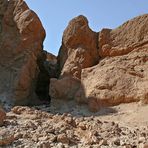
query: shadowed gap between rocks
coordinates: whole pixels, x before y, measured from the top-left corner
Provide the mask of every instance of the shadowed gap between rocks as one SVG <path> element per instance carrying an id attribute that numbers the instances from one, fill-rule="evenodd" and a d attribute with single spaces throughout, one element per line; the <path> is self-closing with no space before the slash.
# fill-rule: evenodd
<path id="1" fill-rule="evenodd" d="M 50 103 L 51 102 L 51 98 L 49 94 L 49 90 L 50 78 L 56 78 L 56 61 L 54 61 L 55 59 L 52 61 L 51 58 L 53 55 L 46 52 L 48 51 L 43 51 L 41 55 L 39 56 L 37 60 L 37 64 L 39 68 L 39 73 L 37 79 L 36 85 L 35 92 L 41 102 L 42 103 L 46 103 L 46 102 Z"/>

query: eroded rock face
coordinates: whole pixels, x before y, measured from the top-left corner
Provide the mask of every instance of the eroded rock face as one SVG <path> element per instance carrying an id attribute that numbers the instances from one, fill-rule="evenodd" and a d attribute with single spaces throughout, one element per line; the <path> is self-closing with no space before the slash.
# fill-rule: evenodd
<path id="1" fill-rule="evenodd" d="M 84 67 L 85 68 L 95 65 L 98 61 L 97 39 L 97 33 L 93 32 L 89 27 L 87 18 L 81 15 L 75 18 L 70 21 L 68 26 L 65 30 L 63 34 L 63 38 L 62 45 L 59 52 L 58 59 L 59 68 L 60 76 L 65 76 L 69 75 L 74 77 L 79 78 L 81 77 L 81 71 Z"/>
<path id="2" fill-rule="evenodd" d="M 145 45 L 145 46 L 137 48 L 128 54 L 123 56 L 119 56 L 111 58 L 106 58 L 102 60 L 101 60 L 99 64 L 91 68 L 84 69 L 82 72 L 81 80 L 83 85 L 82 84 L 81 90 L 76 93 L 80 95 L 75 97 L 79 102 L 83 101 L 88 103 L 91 110 L 95 110 L 95 111 L 99 110 L 100 107 L 107 106 L 117 105 L 121 103 L 127 103 L 131 102 L 140 101 L 140 100 L 144 103 L 148 103 L 148 45 Z M 84 90 L 86 91 L 81 91 Z"/>
<path id="3" fill-rule="evenodd" d="M 0 3 L 0 72 L 0 94 L 5 94 L 6 101 L 11 102 L 17 104 L 26 104 L 33 101 L 29 101 L 34 97 L 34 91 L 35 83 L 38 72 L 38 68 L 36 60 L 37 60 L 37 56 L 41 53 L 42 49 L 42 44 L 45 36 L 45 32 L 41 23 L 37 15 L 33 11 L 29 9 L 25 2 L 22 0 L 13 0 L 9 1 L 5 0 L 1 0 Z"/>
<path id="4" fill-rule="evenodd" d="M 144 44 L 148 44 L 148 16 L 146 13 L 145 15 L 139 16 L 130 20 L 126 22 L 122 25 L 117 28 L 112 30 L 110 29 L 104 29 L 100 32 L 99 33 L 98 43 L 99 47 L 99 55 L 102 57 L 110 56 L 110 57 L 123 55 L 127 54 L 136 48 L 139 47 L 143 46 Z"/>
<path id="5" fill-rule="evenodd" d="M 49 93 L 52 99 L 68 100 L 70 100 L 74 99 L 75 93 L 77 92 L 79 88 L 81 83 L 79 79 L 76 79 L 72 77 L 65 77 L 61 79 L 55 79 L 57 78 L 50 79 L 50 88 Z"/>
<path id="6" fill-rule="evenodd" d="M 148 29 L 147 25 L 148 21 L 148 14 L 140 16 L 128 21 L 121 26 L 116 29 L 112 30 L 108 29 L 103 29 L 99 34 L 99 55 L 105 59 L 100 60 L 99 64 L 93 67 L 84 69 L 82 70 L 81 79 L 82 84 L 80 90 L 76 94 L 75 99 L 79 102 L 83 102 L 88 103 L 89 107 L 91 111 L 97 111 L 100 107 L 105 106 L 109 106 L 116 105 L 121 103 L 125 103 L 139 101 L 143 103 L 148 103 Z"/>
<path id="7" fill-rule="evenodd" d="M 76 91 L 71 98 L 76 100 L 80 103 L 87 103 L 91 111 L 97 111 L 103 106 L 109 106 L 116 105 L 122 103 L 126 103 L 131 102 L 140 101 L 144 103 L 148 103 L 148 26 L 148 15 L 146 14 L 128 21 L 121 26 L 113 30 L 109 29 L 104 29 L 98 33 L 98 43 L 96 43 L 97 36 L 96 38 L 97 33 L 92 32 L 88 27 L 88 22 L 86 18 L 82 16 L 77 17 L 72 20 L 64 32 L 63 39 L 63 43 L 58 56 L 59 68 L 61 72 L 59 80 L 55 80 L 51 87 L 52 89 L 51 93 L 54 98 L 66 98 L 67 94 L 63 97 L 64 93 L 70 88 L 69 94 L 78 86 Z M 82 82 L 78 84 L 70 83 L 71 79 L 68 78 L 71 76 L 78 79 Z M 99 58 L 99 62 L 96 66 L 95 63 Z M 62 89 L 58 87 L 62 85 Z M 68 85 L 69 83 L 74 85 Z"/>

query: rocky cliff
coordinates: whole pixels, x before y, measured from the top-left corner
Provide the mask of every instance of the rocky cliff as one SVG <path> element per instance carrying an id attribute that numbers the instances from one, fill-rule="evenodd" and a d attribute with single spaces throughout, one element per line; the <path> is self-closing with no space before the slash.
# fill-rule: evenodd
<path id="1" fill-rule="evenodd" d="M 111 106 L 123 103 L 135 102 L 139 101 L 146 104 L 148 101 L 148 23 L 148 14 L 140 16 L 128 21 L 122 25 L 115 29 L 103 29 L 99 32 L 95 32 L 90 29 L 88 21 L 86 17 L 81 15 L 71 20 L 68 25 L 63 34 L 61 46 L 57 57 L 43 50 L 43 43 L 45 36 L 45 31 L 37 15 L 32 10 L 31 11 L 23 0 L 1 0 L 0 3 L 0 81 L 0 92 L 1 102 L 24 105 L 32 103 L 34 104 L 38 102 L 38 99 L 43 100 L 57 99 L 64 100 L 74 100 L 80 103 L 87 103 L 91 111 L 97 111 L 102 107 L 107 106 Z"/>
<path id="2" fill-rule="evenodd" d="M 21 148 L 19 147 L 56 148 L 61 147 L 68 148 L 105 147 L 144 148 L 148 148 L 148 119 L 147 117 L 148 105 L 142 106 L 137 103 L 148 104 L 148 14 L 142 15 L 128 21 L 122 25 L 115 29 L 103 29 L 99 32 L 95 32 L 90 29 L 87 18 L 81 15 L 71 20 L 68 25 L 63 34 L 62 43 L 57 57 L 43 50 L 43 43 L 45 36 L 45 31 L 38 17 L 26 4 L 23 0 L 0 0 L 0 147 Z M 19 105 L 30 105 L 34 106 L 16 106 Z M 43 103 L 40 105 L 35 105 L 39 102 Z M 7 107 L 7 112 L 2 108 Z M 48 103 L 51 98 L 51 104 Z M 10 104 L 15 105 L 13 108 Z"/>
<path id="3" fill-rule="evenodd" d="M 37 62 L 37 58 L 41 53 L 43 49 L 43 41 L 45 37 L 45 31 L 37 15 L 33 11 L 29 9 L 25 2 L 22 0 L 10 0 L 12 1 L 4 0 L 0 0 L 0 72 L 0 92 L 1 100 L 17 104 L 26 104 L 30 103 L 32 99 L 36 96 L 34 92 L 35 88 L 36 79 L 39 72 Z"/>
<path id="4" fill-rule="evenodd" d="M 59 52 L 58 59 L 58 63 L 59 79 L 51 79 L 50 92 L 52 98 L 68 99 L 66 100 L 74 99 L 80 103 L 87 103 L 91 111 L 96 111 L 101 108 L 99 107 L 116 105 L 121 103 L 125 103 L 139 101 L 146 103 L 148 102 L 148 13 L 128 21 L 122 25 L 115 29 L 103 29 L 97 33 L 94 32 L 89 28 L 87 19 L 83 16 L 79 16 L 70 21 L 69 25 L 65 30 L 63 36 L 62 45 Z"/>

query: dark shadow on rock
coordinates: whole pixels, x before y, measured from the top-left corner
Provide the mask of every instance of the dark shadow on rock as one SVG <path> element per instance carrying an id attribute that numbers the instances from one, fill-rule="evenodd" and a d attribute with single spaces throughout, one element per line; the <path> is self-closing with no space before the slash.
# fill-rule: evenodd
<path id="1" fill-rule="evenodd" d="M 51 99 L 49 95 L 49 90 L 50 78 L 52 78 L 56 77 L 56 67 L 53 67 L 56 65 L 54 65 L 49 61 L 48 60 L 48 53 L 45 51 L 44 50 L 39 58 L 38 56 L 37 63 L 39 68 L 39 72 L 36 84 L 36 88 L 35 91 L 38 97 L 42 102 L 43 104 L 50 103 Z"/>

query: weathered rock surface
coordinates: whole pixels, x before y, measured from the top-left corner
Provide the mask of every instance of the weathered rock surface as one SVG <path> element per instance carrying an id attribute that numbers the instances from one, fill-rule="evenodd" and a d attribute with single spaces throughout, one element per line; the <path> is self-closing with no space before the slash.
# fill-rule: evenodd
<path id="1" fill-rule="evenodd" d="M 37 58 L 40 54 L 42 50 L 42 46 L 45 35 L 45 32 L 41 23 L 37 15 L 33 11 L 29 9 L 25 2 L 22 0 L 10 0 L 12 1 L 4 0 L 0 0 L 0 72 L 0 91 L 1 97 L 3 94 L 3 100 L 17 104 L 28 104 L 34 97 L 35 93 L 35 86 L 36 78 L 38 73 Z"/>
<path id="2" fill-rule="evenodd" d="M 60 78 L 52 83 L 51 97 L 63 99 L 67 96 L 72 94 L 71 98 L 75 99 L 80 103 L 87 103 L 91 111 L 97 111 L 100 107 L 105 106 L 118 105 L 116 104 L 131 102 L 140 101 L 144 103 L 148 103 L 148 26 L 148 15 L 146 14 L 128 21 L 119 27 L 113 30 L 109 29 L 104 29 L 100 32 L 98 34 L 91 31 L 88 27 L 88 22 L 85 17 L 81 16 L 75 18 L 70 22 L 68 26 L 64 32 L 63 39 L 63 43 L 58 56 L 58 62 L 61 72 Z M 76 86 L 76 84 L 70 85 L 70 91 L 68 88 L 70 81 L 71 81 L 70 76 L 75 77 L 81 80 L 81 84 Z M 70 93 L 77 87 L 78 91 L 74 93 Z M 62 89 L 57 86 L 65 86 Z M 99 41 L 96 44 L 96 38 Z M 85 51 L 83 55 L 81 51 Z M 64 94 L 68 89 L 68 93 Z M 100 62 L 97 65 L 97 60 Z M 98 38 L 95 36 L 98 35 Z M 101 57 L 99 60 L 99 56 Z"/>
<path id="3" fill-rule="evenodd" d="M 65 30 L 63 34 L 62 45 L 59 52 L 57 59 L 58 59 L 57 64 L 58 71 L 60 78 L 59 80 L 54 80 L 56 79 L 51 80 L 50 89 L 50 96 L 53 98 L 63 98 L 69 100 L 69 99 L 73 99 L 76 92 L 79 87 L 80 83 L 79 84 L 77 79 L 81 79 L 81 72 L 83 68 L 86 68 L 94 65 L 98 62 L 99 56 L 98 57 L 97 42 L 97 33 L 94 32 L 89 28 L 87 19 L 83 16 L 79 16 L 71 20 L 68 26 Z"/>
<path id="4" fill-rule="evenodd" d="M 65 77 L 61 79 L 57 79 L 55 78 L 50 79 L 50 86 L 49 93 L 52 99 L 68 100 L 71 100 L 75 98 L 72 98 L 76 95 L 75 94 L 79 89 L 81 83 L 80 80 L 72 77 Z"/>
<path id="5" fill-rule="evenodd" d="M 97 41 L 97 33 L 93 32 L 89 27 L 87 18 L 81 15 L 75 18 L 70 21 L 68 26 L 65 30 L 63 34 L 62 45 L 59 52 L 58 56 L 58 60 L 60 76 L 65 76 L 69 75 L 74 77 L 79 78 L 81 77 L 81 71 L 84 67 L 85 68 L 95 65 L 98 61 L 99 57 L 98 58 Z"/>
<path id="6" fill-rule="evenodd" d="M 82 84 L 81 89 L 77 93 L 75 97 L 80 102 L 87 102 L 91 111 L 97 111 L 100 107 L 105 106 L 117 105 L 117 104 L 137 101 L 141 101 L 143 103 L 148 103 L 148 27 L 146 27 L 148 22 L 148 15 L 144 15 L 135 18 L 125 23 L 121 26 L 116 29 L 112 30 L 108 29 L 103 29 L 99 34 L 99 55 L 105 58 L 100 60 L 99 64 L 93 67 L 84 69 L 82 71 L 81 80 Z"/>
<path id="7" fill-rule="evenodd" d="M 82 72 L 81 80 L 83 85 L 81 89 L 86 91 L 84 91 L 78 92 L 79 96 L 76 96 L 76 100 L 81 101 L 88 102 L 89 106 L 93 111 L 93 108 L 97 108 L 97 104 L 98 104 L 98 108 L 104 106 L 108 105 L 106 106 L 116 105 L 122 103 L 127 103 L 136 101 L 140 101 L 140 100 L 145 103 L 148 103 L 148 45 L 145 45 L 145 46 L 138 48 L 134 50 L 128 54 L 123 56 L 119 56 L 111 58 L 106 58 L 102 60 L 99 64 L 93 67 L 85 69 Z M 86 100 L 84 100 L 84 97 L 86 97 Z"/>
<path id="8" fill-rule="evenodd" d="M 139 16 L 130 20 L 126 22 L 122 25 L 117 28 L 112 30 L 110 29 L 104 29 L 100 32 L 99 33 L 98 43 L 99 47 L 99 55 L 102 57 L 110 56 L 108 57 L 123 55 L 128 53 L 135 49 L 135 48 L 140 47 L 146 44 L 148 44 L 148 14 L 144 14 L 146 15 Z"/>

